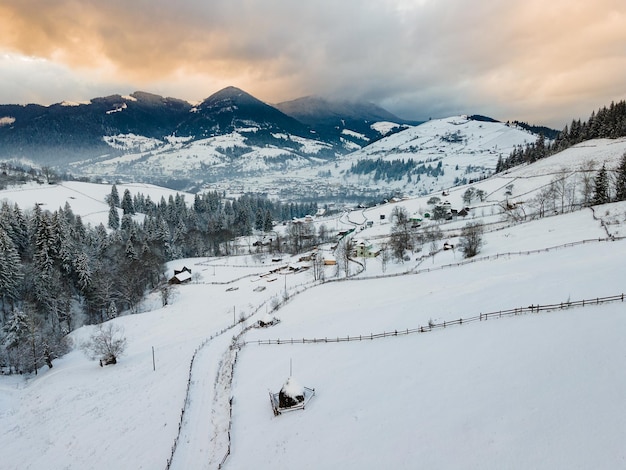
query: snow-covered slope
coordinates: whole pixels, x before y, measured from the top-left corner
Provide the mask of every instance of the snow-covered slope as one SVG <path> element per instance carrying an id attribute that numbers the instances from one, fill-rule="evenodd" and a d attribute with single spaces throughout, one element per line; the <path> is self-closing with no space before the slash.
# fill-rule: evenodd
<path id="1" fill-rule="evenodd" d="M 247 188 L 275 186 L 298 197 L 312 197 L 315 193 L 338 194 L 372 200 L 376 200 L 394 194 L 414 196 L 427 194 L 485 178 L 493 173 L 500 157 L 507 157 L 516 146 L 536 142 L 537 136 L 521 128 L 498 122 L 480 121 L 463 116 L 454 116 L 449 118 L 432 120 L 418 126 L 414 126 L 381 139 L 351 153 L 339 157 L 336 161 L 320 162 L 313 166 L 304 166 L 295 174 L 267 173 L 259 177 L 237 180 L 234 187 L 244 183 Z M 231 186 L 229 181 L 220 181 L 219 188 L 228 191 Z M 382 129 L 393 128 L 388 123 L 380 125 Z M 305 178 L 311 185 L 301 183 Z"/>
<path id="2" fill-rule="evenodd" d="M 271 134 L 275 145 L 261 145 L 250 143 L 248 139 L 261 129 L 254 127 L 249 127 L 226 134 L 199 140 L 187 141 L 173 138 L 159 144 L 149 141 L 140 145 L 132 136 L 117 136 L 110 138 L 111 142 L 131 142 L 132 147 L 127 147 L 128 152 L 120 156 L 75 164 L 71 166 L 81 173 L 96 176 L 116 175 L 141 181 L 149 181 L 171 179 L 186 179 L 200 182 L 218 177 L 231 178 L 235 179 L 236 175 L 260 174 L 266 171 L 279 171 L 311 165 L 311 160 L 316 161 L 327 152 L 334 153 L 331 145 L 311 139 L 279 133 Z"/>
<path id="3" fill-rule="evenodd" d="M 340 167 L 342 171 L 347 171 L 360 160 L 381 160 L 389 162 L 413 159 L 418 164 L 414 171 L 408 173 L 397 181 L 387 181 L 383 178 L 380 184 L 388 187 L 390 191 L 397 189 L 404 193 L 421 194 L 427 193 L 435 189 L 446 188 L 456 185 L 461 181 L 467 182 L 484 178 L 494 172 L 499 157 L 507 157 L 516 146 L 534 142 L 537 136 L 522 129 L 498 122 L 479 121 L 463 116 L 454 116 L 449 118 L 432 120 L 418 126 L 410 128 L 380 140 L 343 158 Z M 363 176 L 346 174 L 345 180 L 363 182 L 367 180 L 374 185 L 374 172 Z M 418 171 L 423 167 L 437 167 L 441 161 L 442 174 L 431 176 Z M 406 180 L 410 174 L 410 181 Z"/>
<path id="4" fill-rule="evenodd" d="M 625 202 L 596 207 L 596 215 L 612 222 L 605 229 L 589 209 L 522 223 L 502 223 L 502 214 L 496 212 L 506 178 L 516 178 L 513 194 L 538 190 L 545 172 L 573 167 L 587 159 L 611 159 L 624 152 L 625 141 L 596 141 L 479 184 L 493 186 L 488 202 L 472 204 L 469 220 L 490 222 L 482 252 L 476 261 L 463 265 L 460 252 L 448 249 L 428 258 L 383 266 L 379 258 L 367 260 L 366 269 L 353 280 L 332 282 L 313 287 L 311 271 L 267 273 L 298 259 L 284 255 L 279 263 L 258 255 L 171 262 L 170 270 L 186 265 L 193 270 L 194 282 L 177 287 L 170 306 L 162 308 L 158 296 L 148 298 L 140 314 L 112 320 L 125 328 L 129 349 L 117 365 L 101 368 L 77 349 L 34 378 L 0 377 L 0 441 L 2 469 L 69 468 L 165 468 L 176 442 L 171 468 L 217 468 L 231 449 L 221 468 L 416 468 L 620 468 L 626 460 L 626 414 L 625 346 L 622 338 L 626 323 L 622 302 L 514 316 L 402 336 L 339 343 L 285 344 L 288 339 L 353 337 L 412 328 L 507 309 L 599 298 L 623 293 L 626 257 Z M 411 212 L 427 204 L 426 196 L 357 211 L 324 221 L 329 227 L 376 222 L 359 234 L 376 239 L 390 232 L 379 216 L 402 204 Z M 277 392 L 290 374 L 316 394 L 305 409 L 274 417 L 267 392 Z M 282 320 L 277 326 L 238 333 L 265 315 L 287 295 L 291 299 L 274 313 Z M 456 220 L 440 226 L 453 243 L 465 221 Z M 239 349 L 232 386 L 228 380 L 235 351 L 229 348 L 233 338 L 247 344 Z M 89 336 L 94 327 L 84 327 L 71 334 L 76 346 Z M 448 195 L 455 206 L 461 199 L 461 189 Z M 259 340 L 283 340 L 281 345 L 258 345 Z M 336 267 L 326 267 L 327 280 L 333 279 Z M 619 239 L 607 242 L 607 229 Z"/>
<path id="5" fill-rule="evenodd" d="M 270 131 L 263 125 L 249 119 L 234 120 L 224 132 L 201 139 L 170 136 L 161 140 L 126 134 L 107 137 L 106 141 L 118 154 L 72 164 L 73 172 L 92 176 L 129 178 L 137 181 L 165 181 L 169 179 L 187 181 L 190 186 L 213 181 L 228 192 L 243 185 L 249 190 L 262 192 L 272 186 L 294 197 L 314 197 L 315 191 L 293 178 L 294 172 L 312 182 L 312 187 L 349 195 L 364 194 L 372 199 L 393 194 L 418 195 L 485 178 L 494 171 L 498 158 L 508 156 L 514 147 L 534 142 L 537 136 L 523 129 L 503 123 L 471 119 L 466 116 L 454 116 L 449 118 L 432 120 L 418 126 L 409 126 L 404 130 L 372 142 L 372 137 L 348 128 L 342 129 L 338 137 L 344 150 L 339 151 L 337 145 L 312 132 L 306 136 L 284 131 Z M 368 130 L 378 136 L 394 131 L 399 125 L 390 122 L 368 123 Z M 413 162 L 404 168 L 380 168 L 379 160 L 395 165 L 401 162 Z M 346 150 L 353 152 L 342 156 Z"/>
<path id="6" fill-rule="evenodd" d="M 81 216 L 83 223 L 90 224 L 94 227 L 102 223 L 106 227 L 108 223 L 109 206 L 105 199 L 111 192 L 112 184 L 98 184 L 73 181 L 49 185 L 35 183 L 0 191 L 0 201 L 5 201 L 17 204 L 22 211 L 33 209 L 37 204 L 44 210 L 48 210 L 52 212 L 69 204 L 74 214 Z M 127 188 L 133 196 L 140 193 L 151 198 L 153 202 L 158 203 L 162 197 L 166 199 L 177 194 L 183 195 L 188 203 L 193 202 L 193 195 L 175 191 L 154 185 L 138 183 L 116 185 L 119 193 L 123 194 Z"/>

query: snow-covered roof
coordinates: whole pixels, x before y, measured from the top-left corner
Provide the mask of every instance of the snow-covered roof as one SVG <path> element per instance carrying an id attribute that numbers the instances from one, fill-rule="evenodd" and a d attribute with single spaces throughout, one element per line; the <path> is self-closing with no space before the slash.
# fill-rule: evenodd
<path id="1" fill-rule="evenodd" d="M 183 271 L 173 276 L 180 282 L 184 282 L 191 279 L 192 274 L 188 271 Z"/>

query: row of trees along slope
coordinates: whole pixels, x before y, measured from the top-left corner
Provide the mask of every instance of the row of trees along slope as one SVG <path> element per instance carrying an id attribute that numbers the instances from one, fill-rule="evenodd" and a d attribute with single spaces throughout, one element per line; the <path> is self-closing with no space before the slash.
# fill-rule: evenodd
<path id="1" fill-rule="evenodd" d="M 602 138 L 608 138 L 612 139 L 626 136 L 626 101 L 620 101 L 616 103 L 612 102 L 610 106 L 600 108 L 597 112 L 593 112 L 587 121 L 574 120 L 559 133 L 552 143 L 548 142 L 543 135 L 540 135 L 535 143 L 515 148 L 509 156 L 498 160 L 495 173 L 501 172 L 518 165 L 526 163 L 530 163 L 562 151 L 572 146 L 587 140 Z"/>
<path id="2" fill-rule="evenodd" d="M 180 195 L 156 202 L 141 194 L 132 195 L 126 190 L 121 198 L 114 185 L 108 199 L 111 209 L 108 228 L 101 224 L 95 227 L 84 224 L 80 216 L 75 214 L 69 204 L 52 212 L 44 210 L 38 205 L 25 211 L 15 204 L 4 201 L 0 208 L 0 370 L 5 373 L 31 372 L 46 364 L 52 368 L 52 360 L 65 353 L 68 347 L 64 339 L 67 333 L 84 324 L 96 324 L 116 316 L 122 311 L 134 313 L 145 292 L 163 286 L 166 261 L 186 257 L 228 254 L 233 248 L 233 240 L 238 237 L 272 230 L 272 221 L 301 217 L 317 210 L 317 204 L 281 204 L 262 197 L 246 195 L 234 200 L 226 200 L 216 192 L 200 193 L 189 206 Z M 138 212 L 146 214 L 141 223 L 132 215 Z"/>

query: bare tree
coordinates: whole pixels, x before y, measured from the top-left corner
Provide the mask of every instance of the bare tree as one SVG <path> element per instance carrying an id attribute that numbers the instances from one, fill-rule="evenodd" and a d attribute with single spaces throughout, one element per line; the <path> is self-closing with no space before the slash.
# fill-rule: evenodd
<path id="1" fill-rule="evenodd" d="M 540 190 L 533 199 L 533 204 L 537 206 L 537 215 L 540 219 L 545 216 L 546 212 L 549 208 L 554 206 L 554 202 L 555 198 L 552 186 L 551 185 Z"/>
<path id="2" fill-rule="evenodd" d="M 556 176 L 550 182 L 552 191 L 559 203 L 560 207 L 560 213 L 564 213 L 567 207 L 570 211 L 573 204 L 572 197 L 572 183 L 569 179 L 568 171 L 566 168 L 562 168 Z"/>
<path id="3" fill-rule="evenodd" d="M 56 172 L 49 166 L 42 166 L 41 168 L 41 172 L 42 174 L 45 178 L 47 183 L 49 184 L 54 183 L 57 177 Z"/>
<path id="4" fill-rule="evenodd" d="M 483 237 L 484 231 L 483 224 L 475 222 L 475 223 L 469 222 L 462 230 L 459 242 L 461 249 L 464 253 L 465 258 L 470 258 L 478 254 L 484 243 Z"/>
<path id="5" fill-rule="evenodd" d="M 471 203 L 473 198 L 477 196 L 475 188 L 471 187 L 469 187 L 463 194 L 462 198 L 464 203 L 469 206 Z"/>
<path id="6" fill-rule="evenodd" d="M 391 259 L 391 251 L 387 243 L 383 244 L 380 251 L 380 255 L 382 272 L 385 273 L 388 264 Z"/>
<path id="7" fill-rule="evenodd" d="M 443 238 L 443 232 L 438 225 L 429 225 L 419 234 L 418 241 L 423 245 L 429 243 L 436 242 L 435 243 Z"/>
<path id="8" fill-rule="evenodd" d="M 485 191 L 481 189 L 477 189 L 475 195 L 476 193 L 476 197 L 478 197 L 481 202 L 484 202 L 486 196 L 486 192 Z"/>
<path id="9" fill-rule="evenodd" d="M 314 280 L 319 280 L 323 281 L 325 276 L 324 273 L 324 257 L 322 251 L 317 251 L 314 255 L 312 261 L 312 268 Z"/>
<path id="10" fill-rule="evenodd" d="M 124 329 L 119 325 L 110 322 L 105 324 L 100 324 L 90 338 L 90 340 L 84 345 L 84 349 L 91 358 L 100 358 L 100 365 L 116 364 L 118 357 L 124 353 L 127 343 L 126 337 L 124 335 Z"/>
<path id="11" fill-rule="evenodd" d="M 160 290 L 162 305 L 164 307 L 168 305 L 171 299 L 172 291 L 171 285 L 167 284 L 164 284 L 160 289 Z"/>
<path id="12" fill-rule="evenodd" d="M 287 234 L 292 253 L 300 253 L 311 247 L 315 241 L 315 229 L 313 224 L 297 220 L 291 222 L 288 227 Z"/>
<path id="13" fill-rule="evenodd" d="M 408 212 L 404 207 L 396 206 L 392 212 L 393 225 L 391 230 L 390 245 L 394 257 L 400 261 L 404 261 L 404 255 L 405 251 L 412 249 L 412 239 L 411 224 Z"/>
<path id="14" fill-rule="evenodd" d="M 596 162 L 592 159 L 584 162 L 581 169 L 582 175 L 582 204 L 586 206 L 590 205 L 593 197 L 594 189 L 594 176 L 595 174 Z"/>
<path id="15" fill-rule="evenodd" d="M 506 220 L 513 222 L 520 222 L 526 219 L 526 212 L 524 208 L 524 204 L 512 204 L 506 201 L 499 204 L 502 210 L 503 218 Z"/>
<path id="16" fill-rule="evenodd" d="M 327 226 L 323 223 L 319 225 L 318 230 L 318 238 L 320 243 L 324 243 L 328 240 L 328 236 L 329 232 Z"/>
<path id="17" fill-rule="evenodd" d="M 353 241 L 348 237 L 344 237 L 337 245 L 335 251 L 335 255 L 337 263 L 337 276 L 343 270 L 346 278 L 349 277 L 350 270 L 349 266 L 353 249 Z"/>

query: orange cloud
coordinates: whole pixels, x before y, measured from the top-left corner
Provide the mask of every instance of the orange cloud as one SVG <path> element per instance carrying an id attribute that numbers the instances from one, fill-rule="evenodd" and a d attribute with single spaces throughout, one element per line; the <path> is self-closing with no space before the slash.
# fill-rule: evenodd
<path id="1" fill-rule="evenodd" d="M 562 108 L 561 115 L 585 106 L 583 116 L 599 106 L 625 96 L 622 86 L 626 69 L 626 4 L 621 0 L 564 0 L 515 2 L 503 0 L 320 0 L 252 2 L 248 0 L 179 1 L 151 0 L 124 1 L 120 0 L 24 0 L 0 5 L 0 50 L 47 59 L 50 63 L 76 71 L 76 79 L 97 84 L 118 83 L 158 92 L 166 89 L 174 96 L 199 99 L 230 83 L 272 102 L 313 93 L 365 99 L 397 105 L 396 112 L 416 118 L 463 112 L 492 113 L 496 118 L 526 118 L 535 109 Z"/>

